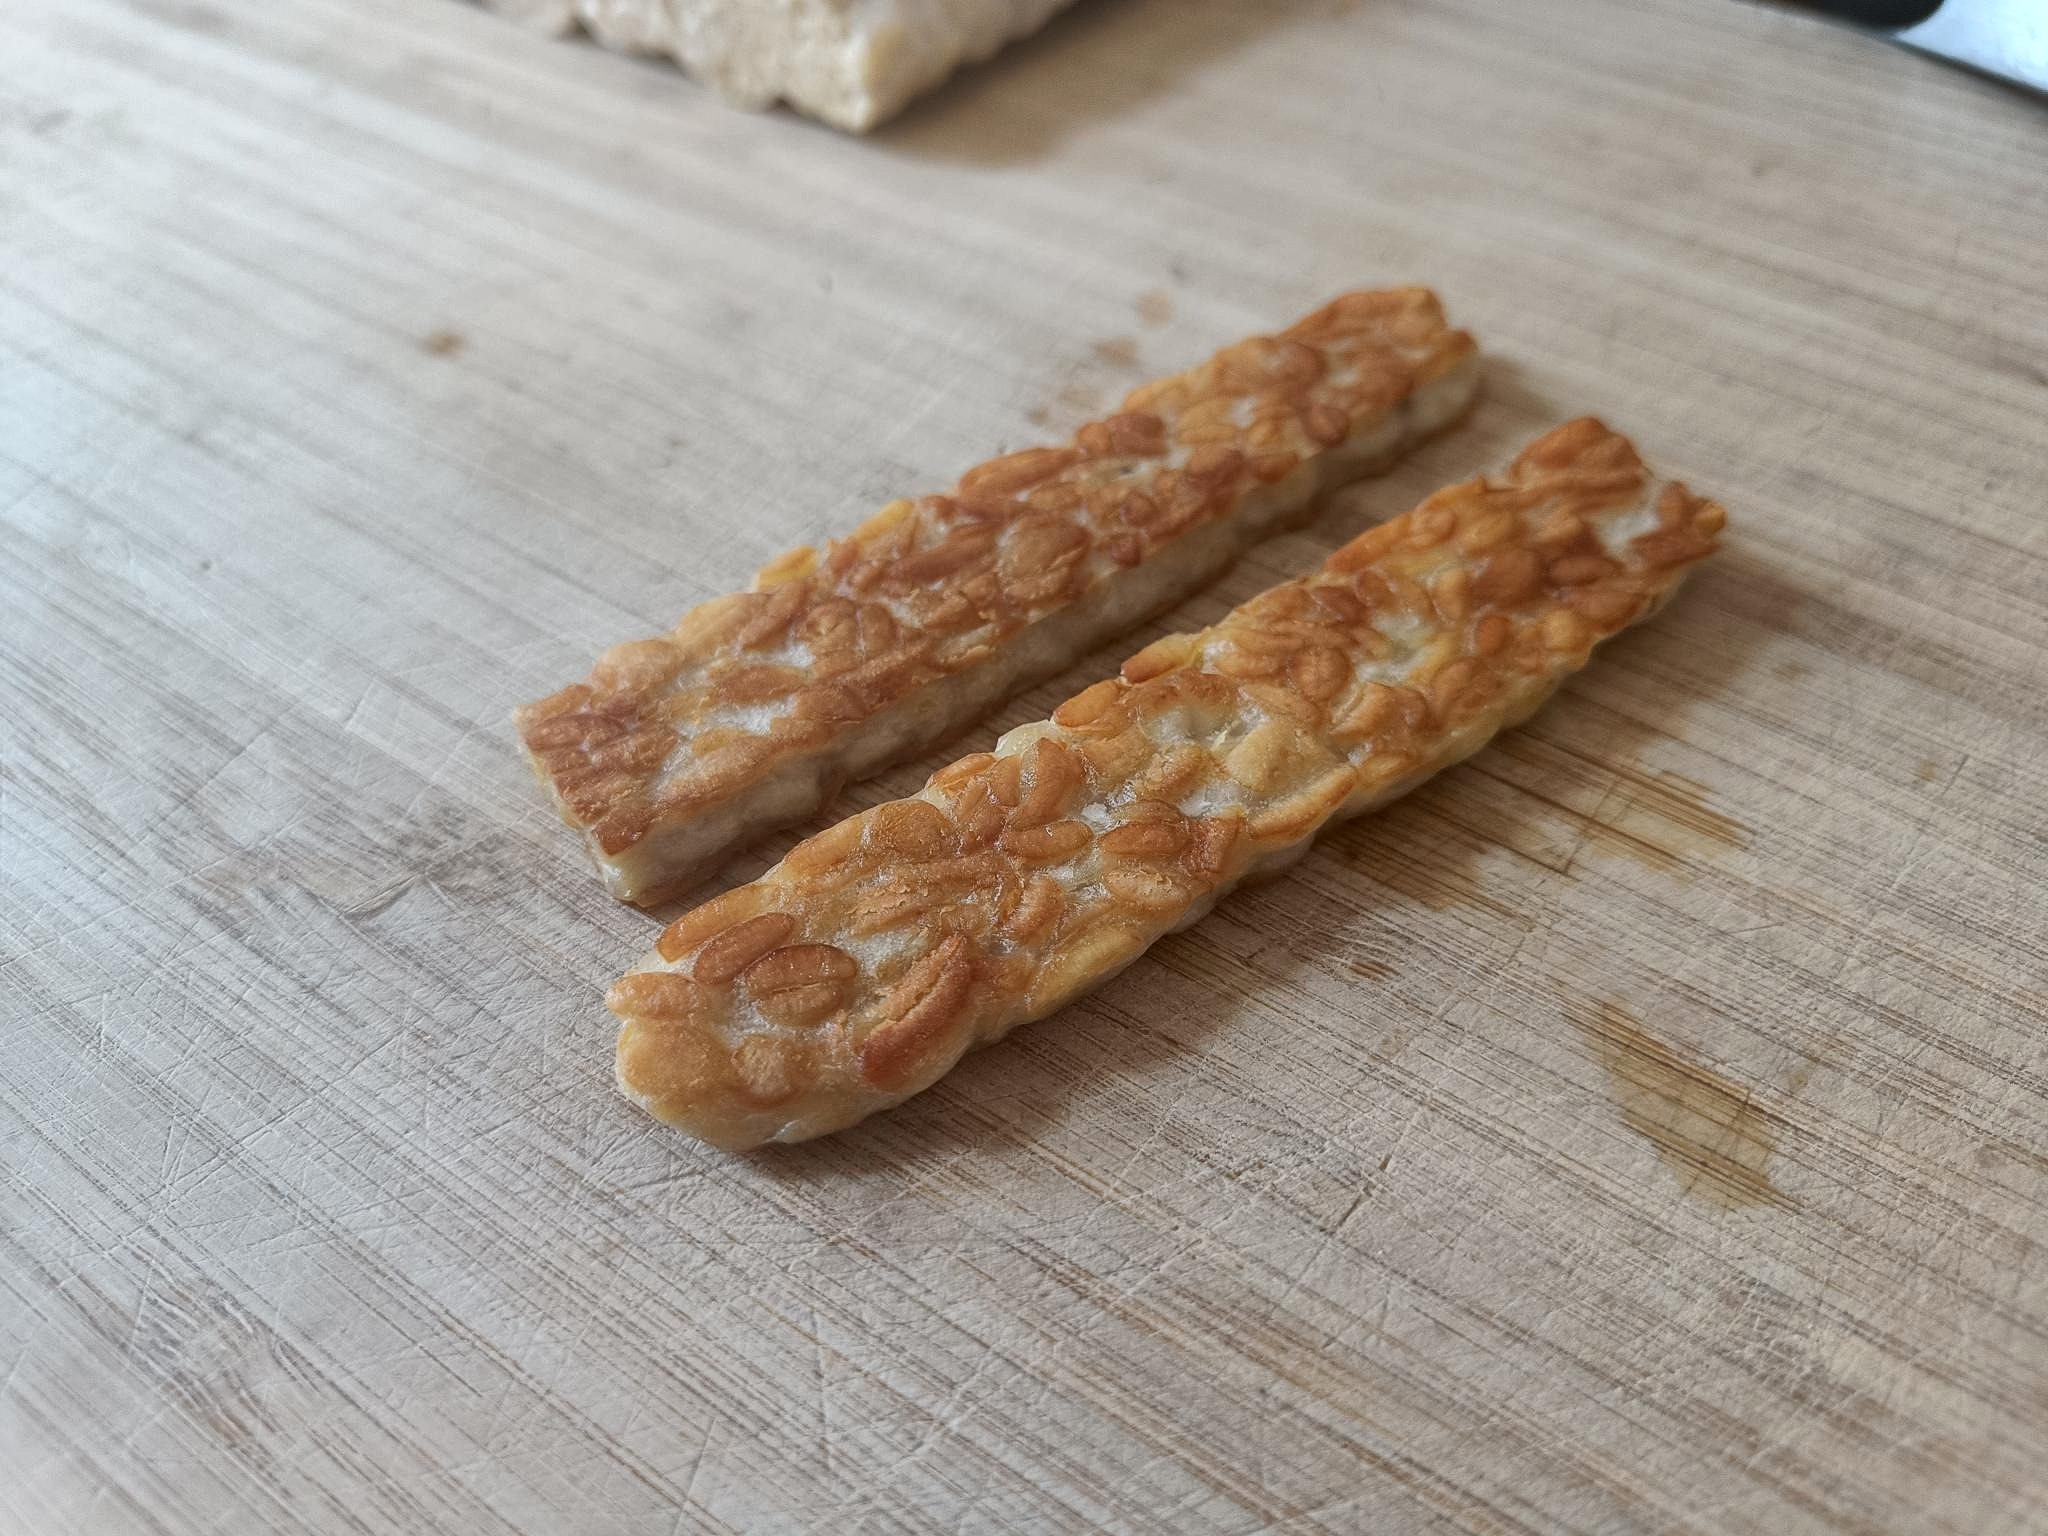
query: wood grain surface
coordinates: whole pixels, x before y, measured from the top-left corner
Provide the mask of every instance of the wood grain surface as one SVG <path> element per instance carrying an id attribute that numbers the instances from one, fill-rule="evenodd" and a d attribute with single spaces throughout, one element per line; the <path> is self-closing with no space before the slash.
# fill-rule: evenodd
<path id="1" fill-rule="evenodd" d="M 2048 105 L 1913 55 L 1737 0 L 1094 0 L 867 141 L 728 110 L 679 75 L 428 0 L 22 0 L 0 16 L 0 1527 L 10 1533 L 430 1532 L 2011 1532 L 2048 1530 Z M 1168 623 L 1194 625 L 1567 414 L 1600 412 L 1733 513 L 1729 548 L 1654 625 L 1620 642 L 1529 727 L 1170 941 L 1096 997 L 980 1056 L 912 1105 L 832 1141 L 743 1159 L 704 1151 L 618 1100 L 601 989 L 646 944 L 654 920 L 609 902 L 527 778 L 507 714 L 771 557 L 1094 411 L 1135 381 L 1363 282 L 1431 281 L 1492 355 L 1475 421 L 1254 556 Z M 1160 627 L 1016 702 L 956 750 L 1039 713 Z M 847 795 L 855 807 L 911 787 L 940 755 Z"/>

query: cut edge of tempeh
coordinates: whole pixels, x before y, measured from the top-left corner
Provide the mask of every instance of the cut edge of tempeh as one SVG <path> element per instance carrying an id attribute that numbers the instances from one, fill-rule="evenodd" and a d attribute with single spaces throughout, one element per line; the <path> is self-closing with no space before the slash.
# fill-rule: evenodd
<path id="1" fill-rule="evenodd" d="M 1477 390 L 1477 349 L 1425 288 L 1347 294 L 1277 336 L 1244 340 L 1196 368 L 1136 389 L 1117 415 L 1083 426 L 1068 446 L 1014 452 L 968 472 L 951 494 L 895 503 L 823 552 L 799 548 L 764 568 L 751 591 L 701 604 L 670 634 L 612 648 L 587 680 L 520 709 L 515 719 L 530 762 L 616 897 L 649 906 L 682 894 L 742 842 L 811 815 L 845 782 L 876 772 L 966 728 L 990 708 L 1201 588 L 1252 544 L 1308 517 L 1324 493 L 1380 469 L 1463 415 Z"/>
<path id="2" fill-rule="evenodd" d="M 621 1090 L 659 1119 L 732 1150 L 830 1133 L 923 1090 L 961 1057 L 1109 979 L 1165 933 L 1195 921 L 1238 882 L 1298 859 L 1324 825 L 1377 808 L 1524 719 L 1607 638 L 1656 609 L 1715 544 L 1726 514 L 1676 483 L 1655 484 L 1628 441 L 1585 418 L 1548 433 L 1519 455 L 1504 479 L 1455 485 L 1337 550 L 1317 573 L 1266 591 L 1202 633 L 1167 636 L 1042 720 L 934 774 L 920 795 L 878 806 L 808 840 L 762 877 L 680 918 L 606 999 L 622 1021 L 616 1062 Z"/>

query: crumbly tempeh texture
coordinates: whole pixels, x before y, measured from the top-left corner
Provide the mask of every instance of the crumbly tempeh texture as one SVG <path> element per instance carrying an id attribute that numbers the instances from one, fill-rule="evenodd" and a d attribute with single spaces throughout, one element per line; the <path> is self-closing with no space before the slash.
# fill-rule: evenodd
<path id="1" fill-rule="evenodd" d="M 537 28 L 560 32 L 580 23 L 595 39 L 615 48 L 671 56 L 737 105 L 763 108 L 780 99 L 845 131 L 869 130 L 962 65 L 988 57 L 1007 42 L 1033 32 L 1071 0 L 483 0 L 487 7 Z"/>
<path id="2" fill-rule="evenodd" d="M 661 1119 L 726 1149 L 805 1139 L 845 1127 L 932 1084 L 964 1054 L 1100 985 L 1167 931 L 1193 922 L 1244 876 L 1297 858 L 1324 824 L 1382 805 L 1525 718 L 1608 637 L 1652 611 L 1715 545 L 1725 513 L 1676 483 L 1655 484 L 1626 439 L 1585 418 L 1536 440 L 1501 479 L 1456 485 L 1339 549 L 1316 574 L 1266 591 L 1205 632 L 1165 637 L 1052 714 L 937 772 L 918 796 L 877 806 L 801 844 L 765 876 L 681 917 L 607 999 L 623 1020 L 617 1059 L 621 1089 Z"/>
<path id="3" fill-rule="evenodd" d="M 622 645 L 602 655 L 587 680 L 519 710 L 516 722 L 534 766 L 617 897 L 648 904 L 681 894 L 739 842 L 813 813 L 844 781 L 877 771 L 965 728 L 1008 694 L 1050 675 L 1211 579 L 1250 543 L 1306 515 L 1320 492 L 1380 467 L 1463 413 L 1476 387 L 1476 349 L 1425 288 L 1348 294 L 1279 335 L 1241 341 L 1196 369 L 1136 389 L 1118 414 L 1082 427 L 1068 446 L 1026 449 L 970 469 L 952 493 L 891 503 L 847 539 L 785 555 L 758 574 L 753 590 L 700 605 L 671 634 Z"/>

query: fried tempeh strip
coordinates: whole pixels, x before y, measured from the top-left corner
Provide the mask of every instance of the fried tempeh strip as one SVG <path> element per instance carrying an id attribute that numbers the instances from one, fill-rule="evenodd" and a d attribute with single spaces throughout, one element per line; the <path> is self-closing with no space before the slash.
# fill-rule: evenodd
<path id="1" fill-rule="evenodd" d="M 1652 611 L 1715 545 L 1725 513 L 1675 483 L 1655 484 L 1627 440 L 1584 418 L 1532 443 L 1502 479 L 1453 486 L 1339 549 L 1316 574 L 1263 592 L 1208 631 L 1165 637 L 1055 712 L 936 773 L 918 796 L 877 806 L 797 846 L 776 868 L 679 919 L 607 999 L 624 1021 L 616 1057 L 622 1090 L 661 1119 L 723 1148 L 805 1139 L 845 1127 L 930 1085 L 962 1056 L 1104 982 L 1168 931 L 1192 923 L 1243 877 L 1296 859 L 1326 823 L 1377 808 L 1524 719 L 1608 637 Z"/>
<path id="2" fill-rule="evenodd" d="M 1306 515 L 1320 492 L 1386 465 L 1463 412 L 1476 388 L 1476 349 L 1424 288 L 1348 294 L 1278 335 L 1239 342 L 1196 369 L 1134 390 L 1119 414 L 1081 427 L 1067 447 L 1026 449 L 971 469 L 951 494 L 891 503 L 847 539 L 785 555 L 758 574 L 753 590 L 700 605 L 671 634 L 618 646 L 601 656 L 588 679 L 518 711 L 517 724 L 532 762 L 617 897 L 647 904 L 678 895 L 742 840 L 811 814 L 846 780 L 874 772 L 962 729 L 1004 697 L 1055 672 L 1213 578 L 1249 544 Z"/>
<path id="3" fill-rule="evenodd" d="M 798 846 L 765 876 L 681 917 L 605 1001 L 619 1017 L 618 1082 L 637 1105 L 720 1148 L 818 1137 L 924 1090 L 964 1054 L 1100 985 L 1166 932 L 1191 924 L 1239 880 L 1298 858 L 1326 822 L 1373 810 L 1522 721 L 1607 638 L 1660 605 L 1693 563 L 1714 549 L 1723 511 L 1674 483 L 1655 483 L 1627 440 L 1590 419 L 1536 439 L 1501 480 L 1458 484 L 1338 550 L 1315 574 L 1261 594 L 1203 633 L 1164 637 L 1053 714 L 934 774 L 920 795 L 871 809 Z"/>

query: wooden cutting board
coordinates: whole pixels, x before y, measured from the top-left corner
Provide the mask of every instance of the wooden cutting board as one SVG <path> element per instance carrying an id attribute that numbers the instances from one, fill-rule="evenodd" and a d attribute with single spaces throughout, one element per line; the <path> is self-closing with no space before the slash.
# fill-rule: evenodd
<path id="1" fill-rule="evenodd" d="M 416 1532 L 1969 1532 L 2048 1530 L 2048 106 L 1902 52 L 1736 0 L 1097 0 L 867 142 L 725 109 L 674 72 L 524 35 L 470 6 L 414 0 L 64 0 L 0 16 L 0 1168 L 0 1527 L 11 1533 Z M 997 450 L 1065 431 L 1133 383 L 1355 285 L 1431 281 L 1492 357 L 1475 421 L 1257 554 L 1167 623 L 1194 625 L 1560 418 L 1597 411 L 1732 510 L 1728 549 L 1653 626 L 1621 642 L 1529 727 L 1171 941 L 1094 998 L 986 1053 L 906 1109 L 827 1143 L 737 1159 L 655 1128 L 614 1097 L 603 989 L 655 927 L 605 899 L 517 760 L 507 713 L 760 565 Z M 954 750 L 1043 711 L 1158 628 L 1015 703 Z M 944 754 L 848 794 L 852 808 L 909 788 Z"/>

